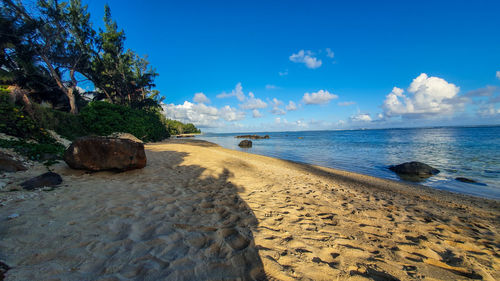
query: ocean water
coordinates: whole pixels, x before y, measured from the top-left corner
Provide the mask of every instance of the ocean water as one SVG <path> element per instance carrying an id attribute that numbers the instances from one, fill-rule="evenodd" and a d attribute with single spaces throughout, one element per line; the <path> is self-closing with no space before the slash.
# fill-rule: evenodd
<path id="1" fill-rule="evenodd" d="M 345 170 L 388 179 L 405 181 L 388 169 L 388 166 L 410 161 L 420 161 L 439 169 L 440 173 L 419 183 L 439 189 L 482 197 L 500 199 L 500 126 L 494 127 L 447 127 L 369 130 L 321 131 L 286 132 L 259 132 L 258 135 L 269 135 L 271 139 L 253 140 L 253 147 L 247 149 L 238 147 L 238 143 L 242 140 L 234 137 L 238 135 L 254 133 L 214 134 L 209 133 L 197 137 L 220 145 L 227 148 L 299 162 Z M 482 184 L 463 183 L 454 179 L 457 177 L 465 177 L 474 180 Z"/>

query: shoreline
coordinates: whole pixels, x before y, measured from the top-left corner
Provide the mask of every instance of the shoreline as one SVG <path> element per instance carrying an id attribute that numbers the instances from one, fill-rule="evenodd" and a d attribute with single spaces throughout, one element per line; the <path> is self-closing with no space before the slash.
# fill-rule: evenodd
<path id="1" fill-rule="evenodd" d="M 495 165 L 499 161 L 493 156 L 498 149 L 493 140 L 497 134 L 498 130 L 480 128 L 458 129 L 446 127 L 434 131 L 427 129 L 418 130 L 413 129 L 407 134 L 400 135 L 397 131 L 385 130 L 375 133 L 361 132 L 337 132 L 333 131 L 289 133 L 281 132 L 271 135 L 271 141 L 254 143 L 254 147 L 247 152 L 315 165 L 333 168 L 411 184 L 406 178 L 402 178 L 387 168 L 405 162 L 417 161 L 422 162 L 439 169 L 440 173 L 416 183 L 438 189 L 489 199 L 500 200 L 500 184 L 498 172 Z M 232 139 L 235 134 L 221 135 L 202 136 L 200 139 L 214 142 L 226 148 L 242 151 Z M 491 136 L 474 141 L 476 135 Z M 436 144 L 430 141 L 433 136 L 440 137 Z M 455 135 L 458 139 L 447 143 Z M 493 143 L 488 144 L 490 138 Z"/>
<path id="2" fill-rule="evenodd" d="M 422 191 L 428 197 L 438 201 L 440 199 L 432 196 L 444 197 L 449 201 L 465 201 L 468 203 L 481 204 L 485 201 L 490 204 L 497 204 L 500 212 L 500 199 L 484 197 L 463 193 L 450 191 L 432 187 L 417 183 L 413 183 L 402 180 L 396 180 L 373 176 L 357 172 L 339 169 L 297 161 L 285 159 L 244 151 L 237 150 L 223 147 L 218 144 L 209 141 L 196 139 L 184 140 L 179 140 L 171 139 L 169 140 L 151 144 L 160 144 L 178 141 L 181 143 L 186 141 L 205 142 L 210 145 L 216 146 L 220 148 L 231 152 L 242 153 L 276 160 L 290 163 L 292 165 L 296 165 L 304 169 L 314 170 L 325 177 L 332 177 L 337 180 L 359 185 L 364 187 L 368 186 L 386 191 L 395 191 L 401 193 L 417 196 L 423 196 Z"/>
<path id="3" fill-rule="evenodd" d="M 333 278 L 363 280 L 374 279 L 405 280 L 500 279 L 500 201 L 481 198 L 344 171 L 227 149 L 206 141 L 187 139 L 170 139 L 164 142 L 145 144 L 149 164 L 143 169 L 120 173 L 106 172 L 91 173 L 69 169 L 64 162 L 53 167 L 64 179 L 62 186 L 51 192 L 38 191 L 0 192 L 0 216 L 4 218 L 13 213 L 18 213 L 19 217 L 4 221 L 0 231 L 0 260 L 11 267 L 6 276 L 6 280 L 48 279 L 53 278 L 91 280 L 98 279 L 117 280 L 121 278 L 182 280 L 191 279 L 296 280 L 300 279 L 329 280 Z M 37 164 L 28 171 L 10 175 L 14 184 L 43 170 L 44 166 Z"/>

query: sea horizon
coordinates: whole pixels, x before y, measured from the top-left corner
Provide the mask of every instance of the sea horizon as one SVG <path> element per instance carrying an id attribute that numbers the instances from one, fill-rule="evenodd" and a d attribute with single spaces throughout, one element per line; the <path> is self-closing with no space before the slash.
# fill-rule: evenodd
<path id="1" fill-rule="evenodd" d="M 495 127 L 500 127 L 500 124 L 492 124 L 494 125 L 486 124 L 481 125 L 451 125 L 429 126 L 403 127 L 395 127 L 373 128 L 355 128 L 333 129 L 329 129 L 307 130 L 288 130 L 280 131 L 282 130 L 272 131 L 248 131 L 216 132 L 212 132 L 208 131 L 206 133 L 202 131 L 199 135 L 212 134 L 252 134 L 275 133 L 300 132 L 328 132 L 335 131 L 333 132 L 342 131 L 356 131 L 379 130 L 395 130 L 402 129 L 400 130 L 409 129 L 422 129 L 445 128 L 472 128 Z"/>

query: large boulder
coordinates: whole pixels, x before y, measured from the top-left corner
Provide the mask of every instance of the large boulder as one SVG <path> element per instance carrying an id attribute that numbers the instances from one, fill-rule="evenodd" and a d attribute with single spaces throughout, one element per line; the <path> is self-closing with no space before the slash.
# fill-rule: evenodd
<path id="1" fill-rule="evenodd" d="M 436 174 L 440 172 L 439 170 L 432 167 L 424 163 L 414 161 L 412 162 L 408 162 L 397 165 L 391 166 L 390 165 L 389 169 L 394 172 L 401 175 L 421 177 L 422 178 L 426 178 Z"/>
<path id="2" fill-rule="evenodd" d="M 242 141 L 237 145 L 243 148 L 248 148 L 252 147 L 252 141 L 248 140 L 244 140 Z"/>
<path id="3" fill-rule="evenodd" d="M 123 171 L 145 167 L 147 161 L 144 149 L 144 144 L 130 139 L 111 137 L 90 136 L 81 138 L 75 140 L 65 152 L 64 156 L 64 160 L 71 168 L 78 169 L 83 169 L 92 171 L 113 170 Z"/>
<path id="4" fill-rule="evenodd" d="M 48 172 L 36 177 L 35 177 L 20 184 L 25 190 L 33 190 L 38 188 L 47 187 L 53 187 L 58 185 L 62 183 L 62 179 L 60 175 L 56 173 L 52 172 Z"/>
<path id="5" fill-rule="evenodd" d="M 17 160 L 12 156 L 6 153 L 0 152 L 0 172 L 12 172 L 23 171 L 27 170 L 27 168 L 22 161 Z"/>

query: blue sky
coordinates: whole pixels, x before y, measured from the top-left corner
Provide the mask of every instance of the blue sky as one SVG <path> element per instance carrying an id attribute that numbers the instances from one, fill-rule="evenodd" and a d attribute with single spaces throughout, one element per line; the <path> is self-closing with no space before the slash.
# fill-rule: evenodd
<path id="1" fill-rule="evenodd" d="M 120 28 L 125 30 L 127 47 L 147 57 L 160 75 L 156 80 L 157 88 L 166 98 L 164 108 L 168 117 L 186 122 L 193 122 L 207 132 L 306 130 L 451 125 L 500 124 L 500 104 L 500 26 L 500 1 L 244 1 L 127 1 L 109 0 L 111 11 Z M 102 26 L 104 1 L 87 1 L 95 26 Z"/>

